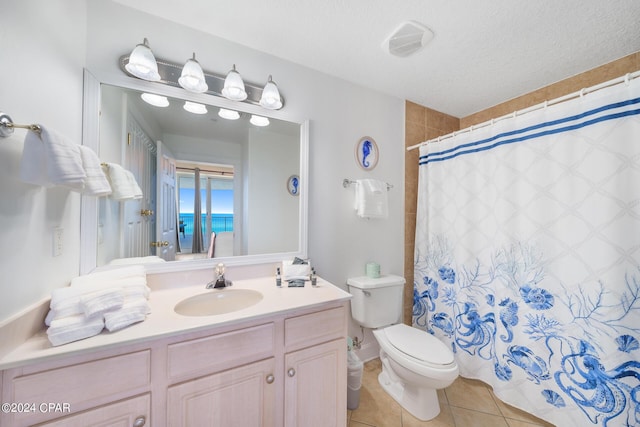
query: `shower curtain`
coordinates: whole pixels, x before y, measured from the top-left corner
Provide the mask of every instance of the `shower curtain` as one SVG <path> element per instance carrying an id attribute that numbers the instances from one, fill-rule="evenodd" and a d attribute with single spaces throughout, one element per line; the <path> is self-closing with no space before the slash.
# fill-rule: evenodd
<path id="1" fill-rule="evenodd" d="M 435 335 L 453 349 L 462 377 L 478 379 L 492 386 L 496 395 L 504 401 L 559 426 L 640 426 L 640 77 L 568 101 L 421 146 L 416 237 L 413 325 Z"/>

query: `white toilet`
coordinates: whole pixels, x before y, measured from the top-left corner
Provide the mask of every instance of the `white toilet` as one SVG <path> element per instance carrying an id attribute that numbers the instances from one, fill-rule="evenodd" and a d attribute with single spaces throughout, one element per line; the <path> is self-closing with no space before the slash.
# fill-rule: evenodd
<path id="1" fill-rule="evenodd" d="M 372 278 L 365 276 L 347 279 L 347 284 L 353 297 L 351 301 L 352 318 L 362 326 L 374 329 L 373 333 L 380 347 L 380 356 L 382 363 L 382 370 L 378 379 L 384 390 L 390 395 L 405 409 L 417 418 L 424 421 L 435 418 L 440 411 L 436 389 L 446 388 L 457 378 L 459 370 L 452 351 L 442 342 L 428 332 L 411 327 L 400 322 L 402 313 L 402 298 L 405 279 L 399 276 L 388 275 L 378 278 Z"/>

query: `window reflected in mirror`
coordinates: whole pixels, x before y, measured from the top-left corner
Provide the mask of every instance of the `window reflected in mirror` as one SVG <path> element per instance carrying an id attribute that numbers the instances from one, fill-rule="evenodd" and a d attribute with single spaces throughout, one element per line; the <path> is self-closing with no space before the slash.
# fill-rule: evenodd
<path id="1" fill-rule="evenodd" d="M 232 165 L 199 164 L 195 165 L 177 162 L 177 183 L 179 223 L 178 248 L 176 259 L 180 260 L 234 256 L 232 236 L 234 229 L 234 195 L 233 182 L 234 174 Z M 198 169 L 200 179 L 199 194 L 195 190 L 195 181 L 196 169 Z M 200 221 L 193 217 L 198 203 L 200 207 Z M 194 237 L 197 233 L 201 233 L 195 241 L 202 241 L 202 245 L 198 247 L 194 246 Z"/>

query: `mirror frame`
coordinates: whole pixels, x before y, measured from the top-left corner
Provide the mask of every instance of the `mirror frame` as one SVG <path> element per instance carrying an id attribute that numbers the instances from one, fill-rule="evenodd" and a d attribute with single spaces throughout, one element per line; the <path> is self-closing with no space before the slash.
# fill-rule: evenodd
<path id="1" fill-rule="evenodd" d="M 159 83 L 150 82 L 123 75 L 101 74 L 84 69 L 83 120 L 82 143 L 99 154 L 99 134 L 101 103 L 101 85 L 106 84 L 134 90 L 150 92 L 170 97 L 202 103 L 212 106 L 233 109 L 238 111 L 296 123 L 300 125 L 300 176 L 301 186 L 300 190 L 298 251 L 189 260 L 144 264 L 148 273 L 173 272 L 213 268 L 214 264 L 222 262 L 230 266 L 236 266 L 275 263 L 295 257 L 307 258 L 308 242 L 308 204 L 309 120 L 297 117 L 278 110 L 267 110 L 261 107 L 240 102 L 231 101 L 224 98 L 206 94 L 195 94 L 182 89 Z M 81 202 L 80 243 L 80 274 L 87 274 L 97 267 L 98 219 L 98 197 L 82 195 Z"/>

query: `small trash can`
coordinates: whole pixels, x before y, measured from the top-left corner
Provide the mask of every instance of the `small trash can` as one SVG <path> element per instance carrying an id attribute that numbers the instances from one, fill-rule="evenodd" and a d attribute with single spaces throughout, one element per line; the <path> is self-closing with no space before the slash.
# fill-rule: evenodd
<path id="1" fill-rule="evenodd" d="M 363 363 L 355 353 L 355 352 L 349 349 L 347 356 L 348 356 L 347 365 L 348 372 L 347 373 L 347 408 L 351 410 L 357 409 L 359 405 L 360 391 L 362 383 L 363 367 Z"/>

